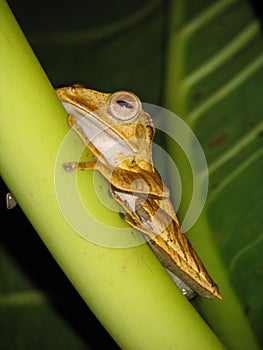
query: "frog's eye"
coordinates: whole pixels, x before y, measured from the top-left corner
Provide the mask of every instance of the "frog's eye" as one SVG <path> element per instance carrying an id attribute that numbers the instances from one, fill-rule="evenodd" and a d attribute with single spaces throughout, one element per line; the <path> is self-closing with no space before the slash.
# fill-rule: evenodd
<path id="1" fill-rule="evenodd" d="M 109 100 L 109 111 L 113 118 L 114 118 L 124 123 L 133 121 L 138 116 L 141 111 L 141 103 L 138 97 L 134 94 L 130 92 L 124 91 L 119 91 L 112 94 Z"/>

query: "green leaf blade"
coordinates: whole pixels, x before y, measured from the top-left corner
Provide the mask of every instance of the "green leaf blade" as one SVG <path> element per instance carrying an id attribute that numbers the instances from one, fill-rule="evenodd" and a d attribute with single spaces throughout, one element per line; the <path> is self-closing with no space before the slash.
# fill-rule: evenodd
<path id="1" fill-rule="evenodd" d="M 229 286 L 238 297 L 228 294 L 227 281 L 222 281 L 220 286 L 223 296 L 222 307 L 218 306 L 216 313 L 211 316 L 211 311 L 204 301 L 199 302 L 204 308 L 204 314 L 222 340 L 231 348 L 245 348 L 255 346 L 249 328 L 249 322 L 259 343 L 262 336 L 258 326 L 263 309 L 262 298 L 262 268 L 263 262 L 261 254 L 263 224 L 262 220 L 263 198 L 262 186 L 263 170 L 262 164 L 263 150 L 262 134 L 263 130 L 261 101 L 263 85 L 263 43 L 260 25 L 255 18 L 249 2 L 226 1 L 202 3 L 200 11 L 191 16 L 192 0 L 185 3 L 173 4 L 171 31 L 168 53 L 167 83 L 165 97 L 167 107 L 182 117 L 192 127 L 204 150 L 208 164 L 210 179 L 208 198 L 203 215 L 190 234 L 194 246 L 209 264 L 208 269 L 218 282 L 221 274 L 216 272 L 215 263 L 209 262 L 207 255 L 212 254 L 221 260 L 222 275 L 224 265 L 226 277 L 232 282 Z M 187 185 L 192 179 L 186 174 L 185 184 L 186 194 L 182 205 L 184 212 L 191 195 L 187 189 Z M 230 321 L 233 316 L 229 311 L 230 299 L 239 321 L 237 325 Z M 218 315 L 224 310 L 225 316 L 225 326 L 216 322 Z M 180 157 L 176 156 L 177 152 L 172 144 L 169 149 L 180 164 Z M 178 19 L 178 8 L 184 17 Z M 243 313 L 242 320 L 237 316 L 238 312 Z M 231 330 L 236 338 L 230 335 Z M 209 239 L 212 243 L 209 249 Z M 242 305 L 240 310 L 239 299 Z"/>

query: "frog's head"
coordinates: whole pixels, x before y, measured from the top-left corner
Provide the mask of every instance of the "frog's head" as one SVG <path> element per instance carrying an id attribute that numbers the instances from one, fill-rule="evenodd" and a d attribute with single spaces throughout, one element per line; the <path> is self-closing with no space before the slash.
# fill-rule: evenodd
<path id="1" fill-rule="evenodd" d="M 58 96 L 62 102 L 68 114 L 73 115 L 74 119 L 85 135 L 88 141 L 92 143 L 99 152 L 96 156 L 104 154 L 105 150 L 111 148 L 116 148 L 115 155 L 119 154 L 120 156 L 133 157 L 143 160 L 147 163 L 152 166 L 152 143 L 155 132 L 155 128 L 152 119 L 149 114 L 144 111 L 140 100 L 134 93 L 126 91 L 119 91 L 112 93 L 104 93 L 86 88 L 82 85 L 76 84 L 69 87 L 63 87 L 56 90 Z M 115 165 L 117 159 L 115 156 Z"/>

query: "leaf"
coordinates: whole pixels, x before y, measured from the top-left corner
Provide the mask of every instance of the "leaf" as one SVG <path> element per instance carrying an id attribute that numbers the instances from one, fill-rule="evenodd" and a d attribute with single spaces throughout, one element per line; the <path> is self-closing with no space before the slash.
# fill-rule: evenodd
<path id="1" fill-rule="evenodd" d="M 211 237 L 223 263 L 231 283 L 241 302 L 243 310 L 260 344 L 262 340 L 262 329 L 261 324 L 263 308 L 262 296 L 263 292 L 263 260 L 262 255 L 263 239 L 263 190 L 262 186 L 263 170 L 262 164 L 263 156 L 263 127 L 261 106 L 263 82 L 263 40 L 260 24 L 253 12 L 249 2 L 241 1 L 199 2 L 199 8 L 195 8 L 193 1 L 176 1 L 172 7 L 171 35 L 169 45 L 166 93 L 166 106 L 181 116 L 191 127 L 200 141 L 206 156 L 210 178 L 209 191 L 204 212 L 205 220 Z M 194 227 L 190 235 L 195 247 L 208 256 L 212 251 L 204 251 L 205 238 Z M 227 327 L 234 328 L 227 321 L 233 311 L 224 307 L 224 303 L 229 296 L 224 293 L 224 285 L 221 286 L 225 316 Z M 243 342 L 238 348 L 246 347 Z M 209 271 L 213 272 L 213 265 Z"/>
<path id="2" fill-rule="evenodd" d="M 99 7 L 96 2 L 88 3 L 84 0 L 80 0 L 77 6 L 58 0 L 55 6 L 51 0 L 40 5 L 33 1 L 27 0 L 30 11 L 26 12 L 21 4 L 11 0 L 10 7 L 16 13 L 30 43 L 37 54 L 50 79 L 55 87 L 81 82 L 88 87 L 105 92 L 109 92 L 124 89 L 133 91 L 143 97 L 144 101 L 158 102 L 161 88 L 160 84 L 162 69 L 162 37 L 164 5 L 161 0 L 145 1 L 143 5 L 140 0 L 126 1 L 116 0 L 112 3 L 106 0 L 101 1 Z"/>

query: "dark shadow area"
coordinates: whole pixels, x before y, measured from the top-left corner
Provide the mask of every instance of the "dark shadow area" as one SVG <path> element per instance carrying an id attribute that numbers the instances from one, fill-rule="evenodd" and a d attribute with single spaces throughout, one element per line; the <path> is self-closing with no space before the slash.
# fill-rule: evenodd
<path id="1" fill-rule="evenodd" d="M 261 28 L 261 32 L 263 29 L 263 2 L 258 0 L 251 0 L 249 1 L 256 17 L 257 17 L 260 22 Z"/>

